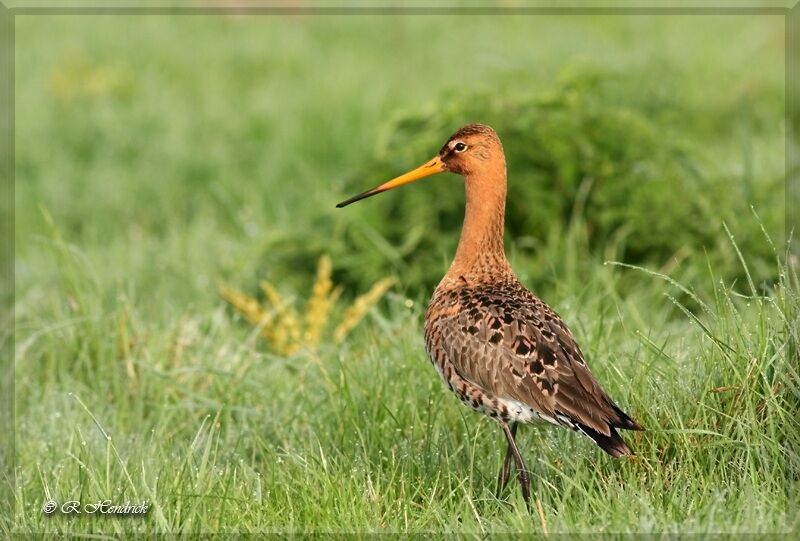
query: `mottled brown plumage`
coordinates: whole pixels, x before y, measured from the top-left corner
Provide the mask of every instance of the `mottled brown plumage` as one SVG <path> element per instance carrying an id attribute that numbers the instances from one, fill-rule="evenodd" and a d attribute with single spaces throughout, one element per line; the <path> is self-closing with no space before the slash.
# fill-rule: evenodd
<path id="1" fill-rule="evenodd" d="M 485 125 L 473 124 L 461 129 L 452 136 L 434 159 L 413 171 L 344 202 L 340 206 L 442 171 L 456 172 L 464 177 L 466 192 L 465 220 L 456 255 L 448 271 L 434 292 L 425 317 L 425 344 L 431 360 L 448 387 L 466 404 L 498 421 L 502 426 L 509 444 L 500 478 L 500 489 L 506 485 L 510 469 L 510 458 L 514 457 L 526 502 L 530 499 L 529 483 L 524 463 L 515 443 L 517 423 L 549 422 L 585 434 L 613 457 L 633 454 L 615 429 L 641 430 L 640 426 L 617 406 L 595 380 L 572 334 L 558 315 L 517 280 L 505 256 L 503 238 L 506 191 L 506 165 L 502 145 L 494 130 Z"/>

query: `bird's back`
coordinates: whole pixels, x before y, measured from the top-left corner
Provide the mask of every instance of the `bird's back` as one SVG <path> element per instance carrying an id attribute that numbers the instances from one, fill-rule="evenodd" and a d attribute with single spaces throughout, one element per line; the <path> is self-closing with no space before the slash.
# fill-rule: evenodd
<path id="1" fill-rule="evenodd" d="M 490 282 L 471 283 L 444 279 L 434 294 L 426 314 L 426 347 L 433 363 L 453 391 L 473 408 L 502 421 L 532 422 L 542 420 L 584 433 L 611 455 L 616 456 L 632 453 L 615 429 L 620 428 L 638 430 L 642 428 L 611 400 L 592 375 L 572 334 L 558 315 L 547 305 L 527 289 L 512 274 Z"/>

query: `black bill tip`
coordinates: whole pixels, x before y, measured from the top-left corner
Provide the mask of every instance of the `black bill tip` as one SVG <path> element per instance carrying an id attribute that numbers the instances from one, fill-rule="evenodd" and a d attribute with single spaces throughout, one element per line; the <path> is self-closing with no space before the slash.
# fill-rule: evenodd
<path id="1" fill-rule="evenodd" d="M 336 208 L 342 208 L 353 203 L 377 194 L 381 193 L 386 190 L 376 188 L 364 192 L 339 203 L 336 206 Z"/>

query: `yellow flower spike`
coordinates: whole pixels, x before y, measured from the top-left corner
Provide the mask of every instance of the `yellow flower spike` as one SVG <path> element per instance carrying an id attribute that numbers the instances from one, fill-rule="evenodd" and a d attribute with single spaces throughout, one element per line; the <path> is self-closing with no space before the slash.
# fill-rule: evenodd
<path id="1" fill-rule="evenodd" d="M 304 348 L 313 353 L 317 351 L 324 336 L 329 336 L 335 342 L 341 342 L 396 281 L 392 278 L 386 278 L 375 283 L 368 292 L 356 298 L 351 306 L 345 312 L 340 323 L 330 335 L 330 316 L 343 291 L 342 286 L 335 286 L 332 280 L 333 265 L 329 256 L 323 254 L 318 261 L 316 277 L 311 294 L 306 303 L 304 312 L 297 311 L 291 300 L 285 299 L 273 284 L 265 280 L 260 281 L 259 285 L 266 299 L 263 304 L 236 289 L 222 285 L 219 289 L 221 296 L 239 312 L 253 325 L 261 327 L 261 334 L 275 352 L 285 355 L 290 355 Z"/>
<path id="2" fill-rule="evenodd" d="M 302 334 L 300 327 L 298 313 L 283 298 L 275 287 L 266 280 L 262 280 L 259 284 L 273 308 L 274 316 L 274 321 L 265 337 L 269 339 L 276 351 L 286 354 L 290 354 L 301 347 Z"/>
<path id="3" fill-rule="evenodd" d="M 331 293 L 333 286 L 331 278 L 332 270 L 332 264 L 330 258 L 326 255 L 322 255 L 319 260 L 316 279 L 311 296 L 308 302 L 305 317 L 305 330 L 302 336 L 307 345 L 314 347 L 318 345 L 332 306 L 335 299 Z"/>
<path id="4" fill-rule="evenodd" d="M 343 291 L 343 287 L 341 286 L 336 286 L 338 287 L 334 288 L 330 296 L 330 300 L 332 306 L 333 305 L 337 302 Z"/>
<path id="5" fill-rule="evenodd" d="M 290 354 L 298 350 L 302 345 L 302 333 L 299 322 L 299 318 L 296 311 L 292 308 L 288 308 L 282 313 L 281 328 L 285 333 L 285 342 L 283 348 L 283 353 Z"/>
<path id="6" fill-rule="evenodd" d="M 219 286 L 219 294 L 238 311 L 243 314 L 248 321 L 254 325 L 259 325 L 270 319 L 270 315 L 262 309 L 260 303 L 256 300 L 237 290 L 224 285 Z"/>
<path id="7" fill-rule="evenodd" d="M 266 280 L 259 281 L 259 286 L 265 294 L 270 303 L 271 303 L 276 311 L 280 311 L 284 307 L 284 302 L 280 294 L 274 286 Z"/>
<path id="8" fill-rule="evenodd" d="M 361 321 L 368 311 L 388 290 L 395 282 L 394 278 L 384 278 L 373 285 L 371 289 L 366 293 L 356 298 L 352 305 L 346 312 L 341 323 L 337 327 L 334 332 L 333 336 L 335 343 L 340 343 L 355 326 Z"/>

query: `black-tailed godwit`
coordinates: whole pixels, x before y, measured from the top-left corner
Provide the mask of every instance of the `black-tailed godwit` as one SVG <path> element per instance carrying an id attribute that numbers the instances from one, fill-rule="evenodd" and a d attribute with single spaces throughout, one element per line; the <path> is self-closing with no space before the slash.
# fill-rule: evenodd
<path id="1" fill-rule="evenodd" d="M 508 445 L 498 483 L 498 494 L 507 485 L 513 457 L 525 502 L 530 504 L 530 483 L 527 469 L 515 441 L 517 423 L 547 422 L 583 433 L 613 457 L 633 454 L 616 429 L 642 430 L 640 426 L 614 403 L 593 376 L 570 330 L 552 309 L 518 281 L 506 258 L 503 239 L 507 182 L 505 157 L 501 142 L 493 129 L 485 125 L 473 124 L 462 128 L 451 137 L 434 158 L 418 168 L 341 203 L 339 207 L 440 172 L 449 171 L 463 176 L 466 190 L 466 208 L 463 228 L 454 261 L 434 292 L 425 316 L 425 342 L 429 357 L 447 386 L 468 406 L 496 420 L 503 429 Z"/>

